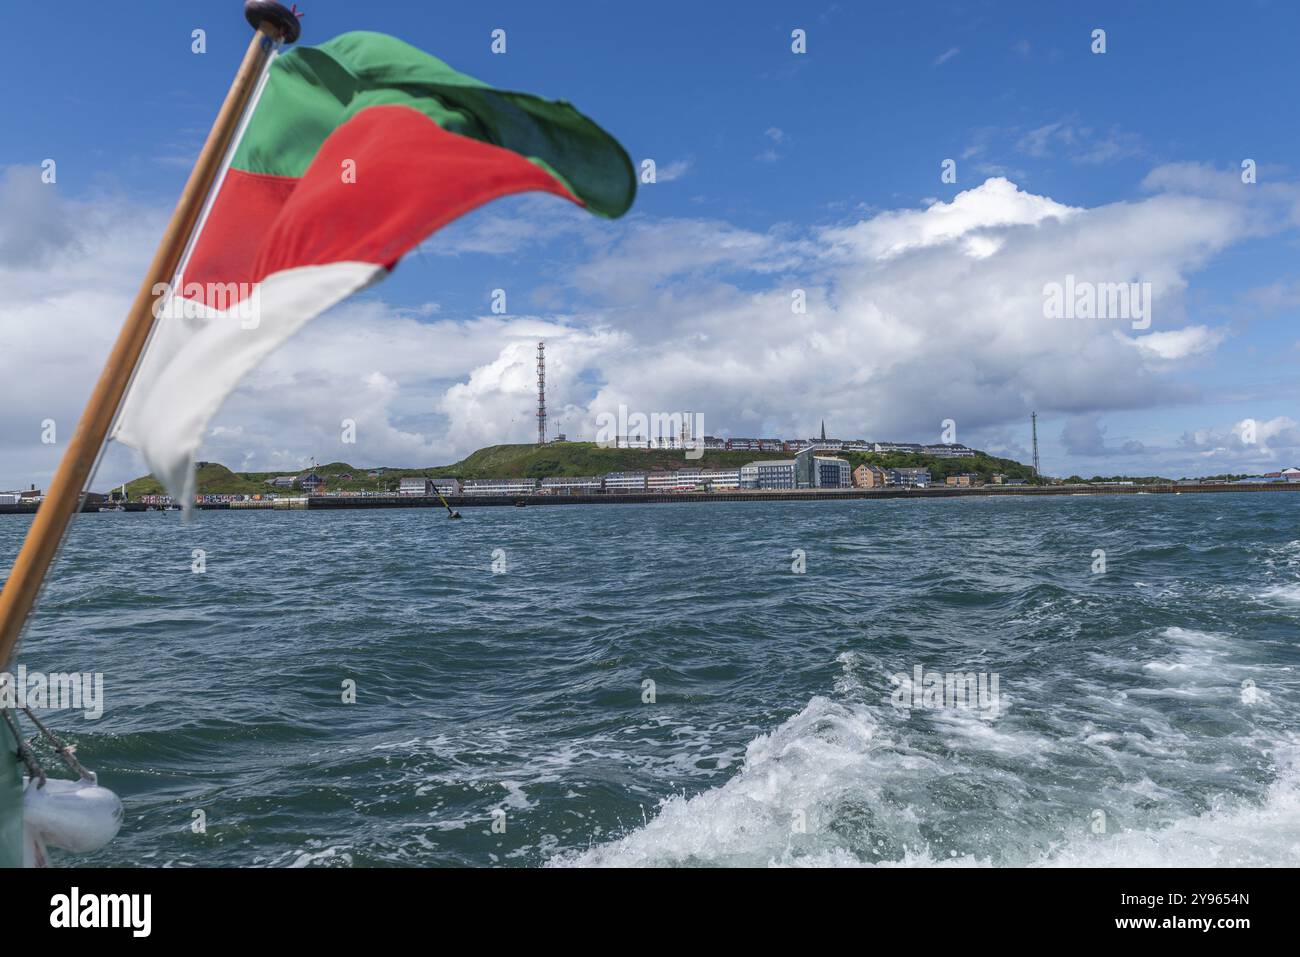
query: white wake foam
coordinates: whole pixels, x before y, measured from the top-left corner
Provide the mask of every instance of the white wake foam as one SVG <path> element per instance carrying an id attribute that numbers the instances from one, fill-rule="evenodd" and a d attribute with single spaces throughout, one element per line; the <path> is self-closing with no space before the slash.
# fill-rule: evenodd
<path id="1" fill-rule="evenodd" d="M 927 838 L 937 827 L 971 825 L 960 801 L 930 799 L 955 781 L 969 781 L 962 754 L 953 751 L 951 761 L 908 747 L 907 737 L 865 705 L 838 702 L 819 696 L 779 727 L 749 743 L 742 768 L 729 782 L 688 798 L 680 795 L 665 800 L 649 822 L 616 840 L 551 859 L 551 866 L 989 866 L 994 857 L 936 850 Z M 965 843 L 1002 847 L 1002 862 L 1027 866 L 1276 866 L 1300 864 L 1300 780 L 1293 750 L 1276 748 L 1277 778 L 1259 803 L 1229 799 L 1201 815 L 1180 817 L 1147 829 L 1110 828 L 1110 833 L 1094 834 L 1077 813 L 1050 807 L 1041 797 L 1029 797 L 1014 776 L 1000 771 L 986 781 L 1025 803 L 1015 819 L 1024 819 L 1023 831 Z M 1044 738 L 1000 730 L 992 748 L 998 759 L 1015 761 L 1014 752 Z M 969 734 L 945 738 L 952 747 L 970 746 Z M 1197 632 L 1189 644 L 1214 644 Z M 1076 794 L 1084 807 L 1094 798 Z"/>

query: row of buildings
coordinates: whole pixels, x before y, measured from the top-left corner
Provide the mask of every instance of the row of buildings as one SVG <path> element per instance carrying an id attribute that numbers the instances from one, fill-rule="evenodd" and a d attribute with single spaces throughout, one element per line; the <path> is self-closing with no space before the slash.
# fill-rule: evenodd
<path id="1" fill-rule="evenodd" d="M 438 493 L 445 496 L 476 495 L 512 496 L 542 494 L 568 495 L 616 493 L 752 490 L 776 490 L 899 487 L 928 487 L 933 482 L 928 468 L 886 468 L 865 464 L 853 469 L 848 461 L 833 454 L 819 443 L 800 450 L 792 459 L 755 461 L 734 469 L 683 468 L 678 470 L 619 471 L 594 476 L 462 480 L 451 478 L 406 477 L 400 480 L 399 495 L 428 496 Z M 947 477 L 947 484 L 967 486 L 980 483 L 977 475 L 970 473 Z"/>
<path id="2" fill-rule="evenodd" d="M 702 440 L 703 451 L 741 451 L 797 453 L 812 448 L 830 451 L 869 453 L 902 453 L 933 456 L 939 458 L 970 458 L 976 456 L 976 451 L 958 443 L 920 444 L 916 443 L 872 442 L 861 439 L 844 440 L 824 437 L 808 439 L 756 438 L 735 438 L 727 439 L 705 435 Z M 701 447 L 688 436 L 667 436 L 644 438 L 637 436 L 618 436 L 611 445 L 621 449 L 668 450 L 695 449 Z"/>
<path id="3" fill-rule="evenodd" d="M 28 490 L 0 491 L 0 505 L 38 504 L 44 498 L 42 493 L 33 483 Z"/>

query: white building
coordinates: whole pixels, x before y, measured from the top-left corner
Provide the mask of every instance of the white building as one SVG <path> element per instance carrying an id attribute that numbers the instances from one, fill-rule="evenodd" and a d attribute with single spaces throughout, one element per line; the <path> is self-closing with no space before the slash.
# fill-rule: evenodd
<path id="1" fill-rule="evenodd" d="M 425 477 L 405 477 L 400 479 L 398 490 L 398 495 L 411 496 L 428 496 L 433 494 L 433 483 Z"/>
<path id="2" fill-rule="evenodd" d="M 558 476 L 542 478 L 539 491 L 544 494 L 559 494 L 566 495 L 599 493 L 602 489 L 602 478 L 597 476 L 571 477 Z"/>
<path id="3" fill-rule="evenodd" d="M 874 452 L 878 453 L 899 452 L 915 454 L 922 454 L 923 447 L 920 444 L 910 443 L 875 442 L 872 447 Z"/>
<path id="4" fill-rule="evenodd" d="M 537 483 L 535 479 L 525 478 L 512 478 L 508 479 L 490 479 L 468 480 L 463 483 L 463 495 L 515 495 L 532 494 L 536 491 Z"/>
<path id="5" fill-rule="evenodd" d="M 437 478 L 432 480 L 431 485 L 444 496 L 461 495 L 462 487 L 460 480 L 456 478 Z"/>
<path id="6" fill-rule="evenodd" d="M 924 454 L 942 458 L 966 458 L 975 456 L 975 451 L 963 445 L 955 443 L 946 443 L 934 445 L 927 445 L 923 447 Z"/>
<path id="7" fill-rule="evenodd" d="M 736 469 L 729 470 L 702 470 L 699 474 L 699 480 L 702 485 L 709 490 L 723 490 L 736 489 L 740 487 L 740 470 Z"/>
<path id="8" fill-rule="evenodd" d="M 603 478 L 605 492 L 620 493 L 645 491 L 647 486 L 647 472 L 614 472 L 606 474 Z"/>
<path id="9" fill-rule="evenodd" d="M 693 481 L 688 483 L 681 472 L 665 470 L 649 472 L 646 478 L 646 486 L 648 491 L 674 491 L 689 490 L 695 487 Z"/>

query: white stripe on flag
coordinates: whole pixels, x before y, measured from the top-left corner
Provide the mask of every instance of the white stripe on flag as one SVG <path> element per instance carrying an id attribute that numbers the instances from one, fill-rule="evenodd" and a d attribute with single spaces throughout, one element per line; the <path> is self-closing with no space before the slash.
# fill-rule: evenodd
<path id="1" fill-rule="evenodd" d="M 148 350 L 139 364 L 112 437 L 141 451 L 153 475 L 189 510 L 192 506 L 194 487 L 193 462 L 208 424 L 225 400 L 247 373 L 315 316 L 387 275 L 385 267 L 360 261 L 292 268 L 271 275 L 255 288 L 253 316 L 241 315 L 240 305 L 220 312 L 198 309 L 204 316 L 166 314 L 158 320 Z"/>

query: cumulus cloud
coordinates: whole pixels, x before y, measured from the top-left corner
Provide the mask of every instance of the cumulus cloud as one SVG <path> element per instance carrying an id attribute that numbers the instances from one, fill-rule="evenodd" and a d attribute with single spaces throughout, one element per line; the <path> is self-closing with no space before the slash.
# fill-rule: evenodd
<path id="1" fill-rule="evenodd" d="M 886 259 L 908 250 L 943 244 L 962 237 L 968 238 L 962 248 L 969 253 L 974 249 L 987 253 L 987 246 L 972 241 L 995 242 L 993 231 L 1015 225 L 1036 225 L 1049 219 L 1064 220 L 1078 211 L 1043 197 L 1024 192 L 1003 177 L 988 179 L 981 187 L 961 192 L 949 203 L 936 201 L 925 209 L 887 212 L 855 225 L 824 230 L 820 236 L 835 249 L 851 258 Z"/>
<path id="2" fill-rule="evenodd" d="M 718 430 L 736 434 L 809 432 L 823 416 L 844 436 L 935 438 L 945 417 L 975 432 L 1025 420 L 1030 410 L 1077 415 L 1195 400 L 1195 391 L 1169 375 L 1214 351 L 1225 331 L 1186 321 L 1181 300 L 1189 277 L 1218 251 L 1254 230 L 1253 218 L 1236 204 L 1207 197 L 1159 194 L 1137 202 L 1082 209 L 1023 191 L 1007 180 L 995 179 L 923 210 L 889 211 L 846 225 L 812 231 L 812 241 L 782 229 L 758 233 L 665 220 L 625 234 L 576 274 L 597 286 L 615 276 L 641 284 L 637 295 L 608 320 L 628 336 L 599 366 L 606 385 L 593 397 L 591 416 L 624 402 L 645 409 L 705 408 Z M 1154 299 L 1153 328 L 1135 335 L 1127 321 L 1043 319 L 1043 287 L 1069 273 L 1104 281 L 1150 281 Z M 794 292 L 801 291 L 807 312 L 791 311 Z"/>
<path id="3" fill-rule="evenodd" d="M 1207 427 L 1186 431 L 1179 440 L 1180 449 L 1193 453 L 1201 460 L 1223 462 L 1235 468 L 1266 467 L 1287 467 L 1300 463 L 1300 423 L 1287 416 L 1278 416 L 1265 420 L 1244 419 L 1226 426 Z"/>
<path id="4" fill-rule="evenodd" d="M 0 370 L 0 488 L 47 481 L 85 403 L 140 280 L 141 271 L 160 235 L 166 217 L 162 211 L 140 210 L 108 197 L 90 203 L 65 200 L 60 185 L 42 183 L 38 167 L 11 167 L 0 173 Z M 46 423 L 52 423 L 54 443 L 45 443 Z"/>
<path id="5" fill-rule="evenodd" d="M 1025 457 L 1023 433 L 1030 409 L 1067 421 L 1062 442 L 1072 454 L 1137 454 L 1140 446 L 1107 443 L 1099 417 L 1110 411 L 1140 409 L 1199 399 L 1177 372 L 1212 358 L 1227 331 L 1188 318 L 1183 296 L 1195 273 L 1227 246 L 1285 223 L 1282 192 L 1243 197 L 1195 187 L 1194 176 L 1149 176 L 1144 198 L 1088 208 L 1068 205 L 999 177 L 924 208 L 869 212 L 852 222 L 747 228 L 719 219 L 629 217 L 611 225 L 516 204 L 517 224 L 489 210 L 443 233 L 432 250 L 546 254 L 560 244 L 570 257 L 546 279 L 550 312 L 519 316 L 466 315 L 435 306 L 400 308 L 384 298 L 385 287 L 332 311 L 279 351 L 230 398 L 203 444 L 200 457 L 246 468 L 294 468 L 312 455 L 359 464 L 438 464 L 494 442 L 529 441 L 534 433 L 534 344 L 546 339 L 552 430 L 592 438 L 597 416 L 624 403 L 633 411 L 700 410 L 708 432 L 727 435 L 812 434 L 822 419 L 840 436 L 937 441 L 943 419 L 956 419 L 959 439 Z M 70 429 L 160 228 L 162 213 L 99 203 L 92 210 L 54 202 L 52 221 L 77 224 L 73 233 L 55 231 L 61 270 L 52 277 L 16 252 L 0 263 L 0 320 L 10 340 L 0 355 L 0 375 L 13 392 L 0 433 L 7 485 L 40 476 L 57 452 L 34 446 L 41 418 L 56 414 Z M 1068 275 L 1110 282 L 1150 282 L 1154 303 L 1152 327 L 1135 333 L 1127 321 L 1044 319 L 1043 287 Z M 0 201 L 22 210 L 50 198 L 0 192 Z M 114 452 L 112 481 L 134 475 L 131 462 Z M 1197 432 L 1182 452 L 1204 452 L 1217 438 Z M 357 423 L 357 445 L 340 445 L 342 419 Z M 1285 448 L 1288 432 L 1264 432 L 1269 449 Z"/>

